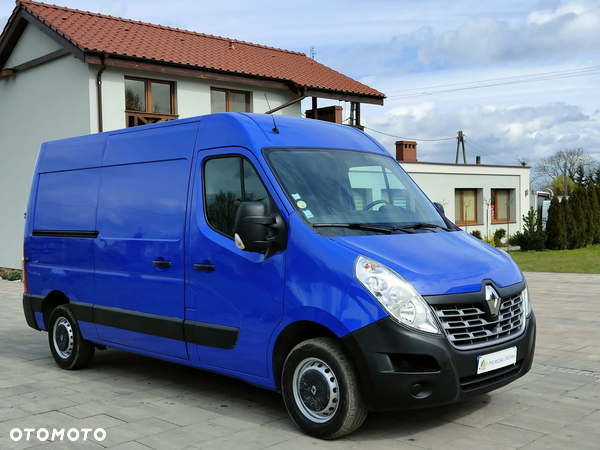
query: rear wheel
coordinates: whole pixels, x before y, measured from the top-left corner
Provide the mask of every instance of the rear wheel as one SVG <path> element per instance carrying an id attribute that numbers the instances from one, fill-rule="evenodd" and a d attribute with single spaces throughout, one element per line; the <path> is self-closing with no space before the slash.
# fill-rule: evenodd
<path id="1" fill-rule="evenodd" d="M 323 439 L 333 439 L 341 437 L 354 431 L 363 423 L 368 413 L 368 409 L 352 362 L 338 341 L 332 338 L 315 338 L 300 343 L 290 352 L 284 364 L 282 376 L 282 393 L 287 410 L 294 421 L 303 431 L 312 436 Z"/>
<path id="2" fill-rule="evenodd" d="M 82 368 L 89 364 L 94 355 L 95 347 L 92 343 L 83 339 L 77 322 L 69 306 L 70 305 L 60 305 L 52 311 L 50 318 L 48 330 L 49 344 L 51 352 L 57 364 L 63 368 L 69 370 L 73 370 Z"/>

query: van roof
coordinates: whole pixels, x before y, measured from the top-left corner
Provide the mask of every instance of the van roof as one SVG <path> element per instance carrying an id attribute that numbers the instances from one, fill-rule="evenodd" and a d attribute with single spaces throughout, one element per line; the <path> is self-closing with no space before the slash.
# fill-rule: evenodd
<path id="1" fill-rule="evenodd" d="M 72 152 L 74 158 L 81 160 L 85 153 L 99 150 L 104 147 L 110 135 L 140 133 L 140 139 L 147 131 L 187 124 L 196 123 L 200 124 L 195 150 L 214 148 L 242 146 L 257 152 L 266 147 L 296 147 L 319 148 L 335 148 L 351 150 L 360 150 L 388 155 L 387 151 L 371 137 L 358 129 L 348 126 L 335 124 L 323 121 L 285 116 L 250 113 L 219 113 L 141 126 L 70 138 L 48 142 L 41 148 L 45 152 L 61 151 L 61 158 L 69 159 L 68 153 Z M 274 131 L 276 125 L 278 133 Z"/>

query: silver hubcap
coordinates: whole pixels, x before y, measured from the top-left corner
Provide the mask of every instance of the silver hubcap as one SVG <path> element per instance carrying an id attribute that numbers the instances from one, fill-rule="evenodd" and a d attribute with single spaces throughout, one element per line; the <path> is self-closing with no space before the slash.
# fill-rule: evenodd
<path id="1" fill-rule="evenodd" d="M 54 348 L 58 355 L 63 359 L 68 359 L 73 351 L 74 339 L 73 330 L 69 322 L 66 318 L 62 317 L 55 322 L 53 329 L 53 340 Z"/>
<path id="2" fill-rule="evenodd" d="M 339 387 L 337 378 L 331 368 L 324 362 L 317 358 L 307 358 L 300 363 L 296 368 L 293 376 L 293 389 L 294 399 L 297 405 L 304 416 L 313 422 L 318 423 L 324 423 L 332 419 L 336 412 L 339 406 Z"/>

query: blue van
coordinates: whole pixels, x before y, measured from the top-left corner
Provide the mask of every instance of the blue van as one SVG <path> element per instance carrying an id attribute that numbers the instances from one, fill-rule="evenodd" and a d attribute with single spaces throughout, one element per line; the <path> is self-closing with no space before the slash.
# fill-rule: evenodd
<path id="1" fill-rule="evenodd" d="M 536 328 L 525 279 L 511 257 L 460 230 L 444 216 L 442 206 L 432 204 L 383 147 L 359 129 L 312 120 L 254 114 L 224 113 L 44 143 L 36 164 L 26 217 L 24 256 L 26 283 L 23 305 L 28 326 L 48 332 L 50 350 L 58 365 L 67 370 L 86 367 L 97 348 L 112 347 L 236 377 L 257 386 L 281 392 L 292 419 L 306 434 L 325 439 L 337 438 L 358 429 L 369 412 L 428 407 L 454 402 L 498 388 L 526 374 L 532 365 Z"/>

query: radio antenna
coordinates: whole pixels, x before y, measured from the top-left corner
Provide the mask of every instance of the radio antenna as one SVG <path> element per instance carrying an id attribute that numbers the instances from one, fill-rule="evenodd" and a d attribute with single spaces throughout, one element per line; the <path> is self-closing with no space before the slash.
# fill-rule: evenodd
<path id="1" fill-rule="evenodd" d="M 272 118 L 274 126 L 275 127 L 271 130 L 274 132 L 279 135 L 279 131 L 273 114 L 271 113 Z M 265 99 L 266 99 L 269 110 L 270 112 L 271 108 L 268 99 L 266 92 L 265 95 Z"/>

